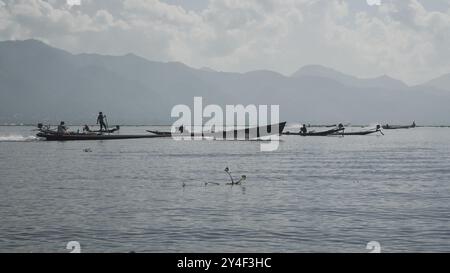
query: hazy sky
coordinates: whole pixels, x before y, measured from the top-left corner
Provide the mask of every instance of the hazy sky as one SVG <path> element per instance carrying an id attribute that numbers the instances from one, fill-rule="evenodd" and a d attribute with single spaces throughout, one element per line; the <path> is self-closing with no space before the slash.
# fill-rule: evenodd
<path id="1" fill-rule="evenodd" d="M 401 79 L 410 84 L 419 83 L 450 72 L 450 0 L 381 0 L 381 5 L 368 6 L 367 0 L 199 0 L 80 0 L 82 5 L 70 7 L 65 0 L 0 0 L 0 40 L 36 38 L 74 53 L 89 52 L 118 55 L 131 52 L 155 61 L 179 61 L 194 67 L 206 66 L 221 71 L 237 71 L 242 72 L 259 69 L 267 69 L 290 75 L 302 66 L 309 64 L 321 64 L 359 77 L 370 77 L 385 74 Z"/>

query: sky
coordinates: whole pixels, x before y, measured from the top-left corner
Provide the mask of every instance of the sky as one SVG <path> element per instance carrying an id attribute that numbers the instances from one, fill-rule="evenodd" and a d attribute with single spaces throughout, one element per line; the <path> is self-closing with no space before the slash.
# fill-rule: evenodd
<path id="1" fill-rule="evenodd" d="M 304 65 L 317 64 L 333 68 L 342 72 L 360 77 L 374 77 L 386 75 L 402 80 L 411 85 L 422 83 L 450 72 L 450 0 L 236 0 L 0 0 L 0 40 L 22 40 L 32 38 L 41 40 L 51 45 L 75 53 L 96 53 L 112 55 L 122 55 L 131 53 L 156 61 L 178 61 L 197 68 L 206 67 L 219 71 L 245 72 L 255 70 L 272 70 L 289 76 Z M 68 1 L 75 4 L 79 1 L 81 5 L 68 5 Z M 368 5 L 377 2 L 381 5 Z"/>

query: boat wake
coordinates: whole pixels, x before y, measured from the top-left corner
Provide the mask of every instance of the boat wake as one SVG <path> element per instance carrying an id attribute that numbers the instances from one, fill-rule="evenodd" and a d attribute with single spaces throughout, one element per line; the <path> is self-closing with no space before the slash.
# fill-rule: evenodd
<path id="1" fill-rule="evenodd" d="M 17 135 L 13 134 L 15 135 L 0 135 L 0 142 L 26 142 L 35 141 L 39 140 L 39 138 L 35 136 L 27 136 Z"/>

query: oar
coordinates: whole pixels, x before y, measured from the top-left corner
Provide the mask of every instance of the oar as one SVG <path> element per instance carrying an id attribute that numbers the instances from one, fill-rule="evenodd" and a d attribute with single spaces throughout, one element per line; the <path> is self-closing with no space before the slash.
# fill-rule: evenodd
<path id="1" fill-rule="evenodd" d="M 109 133 L 109 128 L 108 121 L 106 115 L 104 115 L 105 122 L 106 128 L 106 132 Z"/>

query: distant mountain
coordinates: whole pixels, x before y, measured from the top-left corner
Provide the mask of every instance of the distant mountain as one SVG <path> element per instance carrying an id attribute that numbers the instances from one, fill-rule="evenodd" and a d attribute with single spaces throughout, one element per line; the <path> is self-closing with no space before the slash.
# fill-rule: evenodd
<path id="1" fill-rule="evenodd" d="M 304 67 L 292 76 L 287 77 L 275 72 L 262 70 L 245 73 L 218 72 L 210 69 L 195 69 L 178 62 L 165 63 L 150 61 L 132 54 L 121 56 L 107 56 L 95 54 L 72 54 L 49 46 L 37 40 L 0 42 L 0 123 L 11 122 L 35 123 L 40 121 L 53 122 L 63 120 L 69 123 L 94 123 L 98 111 L 107 112 L 110 123 L 145 124 L 169 124 L 175 120 L 170 117 L 172 107 L 177 104 L 192 105 L 194 96 L 202 96 L 205 104 L 280 104 L 281 119 L 296 122 L 321 123 L 351 122 L 355 124 L 365 124 L 374 122 L 409 123 L 414 119 L 419 124 L 429 124 L 450 123 L 450 95 L 432 91 L 429 87 L 409 87 L 401 82 L 386 76 L 372 79 L 359 79 L 328 68 L 317 66 Z"/>
<path id="2" fill-rule="evenodd" d="M 345 74 L 333 69 L 318 65 L 309 65 L 299 69 L 299 70 L 292 75 L 292 77 L 300 77 L 304 76 L 319 77 L 323 78 L 332 79 L 342 84 L 355 87 L 374 88 L 399 89 L 407 88 L 408 86 L 400 80 L 397 80 L 385 75 L 379 77 L 363 79 L 352 76 Z"/>
<path id="3" fill-rule="evenodd" d="M 443 90 L 450 91 L 450 74 L 445 74 L 424 84 L 422 85 L 432 87 Z"/>
<path id="4" fill-rule="evenodd" d="M 199 69 L 207 72 L 218 72 L 213 69 L 208 67 L 203 67 Z"/>

